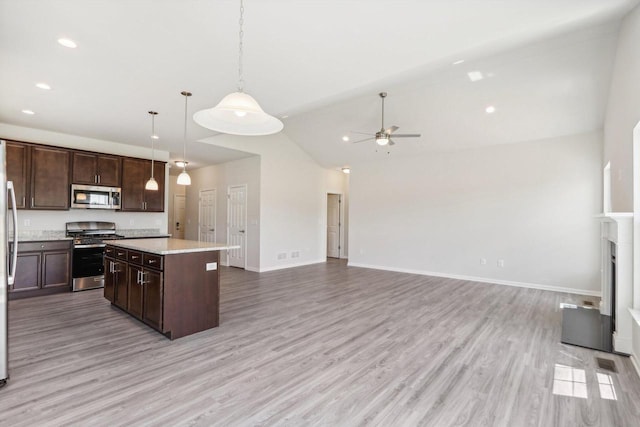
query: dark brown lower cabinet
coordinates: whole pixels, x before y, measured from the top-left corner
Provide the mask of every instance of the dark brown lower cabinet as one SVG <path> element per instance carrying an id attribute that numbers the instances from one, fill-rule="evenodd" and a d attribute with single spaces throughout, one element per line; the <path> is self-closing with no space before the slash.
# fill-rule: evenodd
<path id="1" fill-rule="evenodd" d="M 51 241 L 19 242 L 18 247 L 15 282 L 9 293 L 10 299 L 14 299 L 63 292 L 69 292 L 71 288 L 71 273 L 72 243 L 69 239 L 62 241 Z"/>
<path id="2" fill-rule="evenodd" d="M 164 256 L 108 245 L 105 249 L 105 281 L 104 296 L 116 306 L 172 339 L 178 338 L 218 326 L 219 322 L 219 270 L 208 267 L 219 262 L 219 251 L 169 254 Z"/>

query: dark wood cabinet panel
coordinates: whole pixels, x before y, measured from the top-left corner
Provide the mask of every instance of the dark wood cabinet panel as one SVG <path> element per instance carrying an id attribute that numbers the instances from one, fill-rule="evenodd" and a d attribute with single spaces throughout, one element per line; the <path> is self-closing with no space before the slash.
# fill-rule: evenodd
<path id="1" fill-rule="evenodd" d="M 122 180 L 121 211 L 144 211 L 144 187 L 145 183 L 144 179 L 146 175 L 146 163 L 144 160 L 128 158 L 124 158 L 122 162 Z"/>
<path id="2" fill-rule="evenodd" d="M 31 147 L 31 177 L 30 196 L 31 198 L 30 209 L 65 210 L 69 208 L 70 196 L 69 198 L 70 184 L 70 153 L 68 150 L 37 146 Z"/>
<path id="3" fill-rule="evenodd" d="M 40 277 L 41 271 L 40 267 L 41 263 L 41 252 L 35 253 L 20 253 L 17 257 L 16 275 L 13 288 L 10 293 L 17 293 L 22 291 L 35 290 L 40 289 Z"/>
<path id="4" fill-rule="evenodd" d="M 27 206 L 27 201 L 29 197 L 28 192 L 29 188 L 28 184 L 29 180 L 29 146 L 24 144 L 19 143 L 7 142 L 6 149 L 7 180 L 13 181 L 16 199 L 16 207 L 19 209 L 25 209 Z M 11 200 L 9 200 L 9 207 L 13 206 Z"/>
<path id="5" fill-rule="evenodd" d="M 70 271 L 71 259 L 71 254 L 68 250 L 61 252 L 43 252 L 42 287 L 69 286 L 69 282 L 71 277 Z"/>
<path id="6" fill-rule="evenodd" d="M 115 289 L 114 304 L 123 309 L 127 311 L 128 299 L 128 288 L 127 263 L 120 261 L 114 261 L 115 285 Z"/>
<path id="7" fill-rule="evenodd" d="M 158 190 L 154 191 L 144 190 L 145 210 L 149 212 L 164 212 L 165 180 L 165 163 L 155 162 L 154 169 L 154 177 L 158 184 Z M 149 176 L 144 178 L 145 185 L 151 174 L 149 165 L 149 167 Z"/>
<path id="8" fill-rule="evenodd" d="M 124 158 L 122 162 L 122 192 L 121 211 L 129 211 L 164 212 L 165 162 L 155 162 L 154 171 L 154 175 L 159 187 L 158 191 L 153 191 L 145 190 L 145 185 L 151 175 L 151 161 L 131 158 Z"/>
<path id="9" fill-rule="evenodd" d="M 128 307 L 127 311 L 136 318 L 142 319 L 143 313 L 143 285 L 141 282 L 141 276 L 143 273 L 142 268 L 129 264 L 128 269 L 128 288 L 129 292 L 128 297 Z"/>
<path id="10" fill-rule="evenodd" d="M 72 182 L 78 184 L 84 184 L 93 185 L 97 184 L 97 156 L 89 153 L 77 152 L 73 152 L 72 173 Z"/>
<path id="11" fill-rule="evenodd" d="M 73 151 L 72 174 L 72 182 L 76 184 L 99 185 L 115 187 L 120 187 L 121 158 L 117 156 L 112 156 L 85 152 Z"/>
<path id="12" fill-rule="evenodd" d="M 145 323 L 158 330 L 162 330 L 163 293 L 163 275 L 161 272 L 148 269 L 144 269 L 143 273 L 144 285 L 144 295 L 143 314 L 142 318 Z"/>
<path id="13" fill-rule="evenodd" d="M 98 184 L 101 185 L 113 187 L 120 187 L 121 181 L 121 158 L 116 156 L 99 155 L 97 159 L 98 161 Z"/>
<path id="14" fill-rule="evenodd" d="M 62 241 L 40 241 L 22 242 L 18 244 L 18 251 L 15 282 L 9 294 L 10 299 L 20 298 L 43 295 L 59 292 L 67 292 L 71 290 L 71 282 L 72 278 L 71 271 L 72 243 L 69 239 Z M 12 243 L 9 250 L 13 250 Z"/>
<path id="15" fill-rule="evenodd" d="M 113 303 L 115 300 L 115 285 L 116 279 L 113 264 L 116 261 L 112 258 L 106 257 L 104 259 L 104 287 L 103 291 L 104 293 L 104 297 Z M 109 253 L 109 251 L 105 251 L 105 255 Z M 112 248 L 110 252 L 115 252 Z"/>

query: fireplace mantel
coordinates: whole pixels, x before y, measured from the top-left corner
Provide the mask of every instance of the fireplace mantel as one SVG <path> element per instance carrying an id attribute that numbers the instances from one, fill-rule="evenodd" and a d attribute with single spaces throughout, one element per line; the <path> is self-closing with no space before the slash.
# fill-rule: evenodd
<path id="1" fill-rule="evenodd" d="M 615 332 L 613 338 L 613 347 L 616 352 L 630 354 L 632 350 L 631 338 L 632 334 L 632 318 L 628 309 L 633 306 L 633 213 L 627 212 L 612 212 L 601 214 L 597 216 L 601 223 L 601 286 L 602 296 L 600 310 L 602 314 L 612 315 L 608 312 L 611 305 L 611 242 L 615 243 L 616 247 L 615 296 L 613 307 L 615 311 Z"/>

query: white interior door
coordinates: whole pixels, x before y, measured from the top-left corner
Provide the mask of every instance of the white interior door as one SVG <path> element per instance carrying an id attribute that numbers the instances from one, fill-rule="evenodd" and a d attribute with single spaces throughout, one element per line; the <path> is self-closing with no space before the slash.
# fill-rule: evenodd
<path id="1" fill-rule="evenodd" d="M 217 192 L 215 188 L 210 190 L 200 190 L 199 195 L 199 241 L 210 242 L 216 242 L 216 221 L 217 207 L 216 198 Z"/>
<path id="2" fill-rule="evenodd" d="M 174 232 L 172 237 L 180 239 L 184 239 L 185 215 L 185 195 L 174 195 L 174 207 L 173 218 L 174 222 L 173 227 Z"/>
<path id="3" fill-rule="evenodd" d="M 327 257 L 340 258 L 340 214 L 341 196 L 338 194 L 328 194 L 327 199 Z"/>
<path id="4" fill-rule="evenodd" d="M 228 251 L 228 260 L 230 266 L 242 268 L 246 268 L 246 221 L 247 185 L 238 185 L 228 187 L 228 244 L 241 246 L 237 249 L 232 249 Z"/>

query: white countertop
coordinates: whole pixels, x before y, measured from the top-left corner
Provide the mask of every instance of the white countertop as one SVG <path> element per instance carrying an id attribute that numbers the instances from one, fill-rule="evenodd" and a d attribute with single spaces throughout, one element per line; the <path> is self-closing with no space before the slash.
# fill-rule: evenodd
<path id="1" fill-rule="evenodd" d="M 218 251 L 239 248 L 239 246 L 216 243 L 203 242 L 171 238 L 147 238 L 149 239 L 114 240 L 106 241 L 107 244 L 117 247 L 162 255 L 166 255 L 195 252 Z"/>

